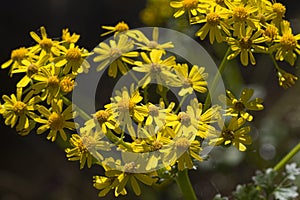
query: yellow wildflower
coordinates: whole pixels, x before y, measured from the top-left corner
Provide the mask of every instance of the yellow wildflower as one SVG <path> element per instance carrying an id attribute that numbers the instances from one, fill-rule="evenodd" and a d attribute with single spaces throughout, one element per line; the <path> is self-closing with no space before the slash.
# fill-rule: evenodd
<path id="1" fill-rule="evenodd" d="M 192 14 L 192 16 L 196 16 L 198 13 L 204 12 L 202 11 L 209 7 L 209 5 L 204 2 L 206 1 L 194 0 L 183 0 L 179 1 L 172 1 L 170 2 L 170 6 L 178 10 L 172 15 L 176 18 L 180 17 L 181 16 L 186 12 L 187 12 L 190 20 Z"/>
<path id="2" fill-rule="evenodd" d="M 285 72 L 285 71 L 282 70 L 276 74 L 278 74 L 278 77 L 279 85 L 285 89 L 292 87 L 298 79 L 299 78 L 290 73 Z"/>
<path id="3" fill-rule="evenodd" d="M 74 33 L 71 35 L 68 29 L 69 28 L 63 29 L 62 32 L 62 36 L 63 44 L 64 42 L 68 44 L 75 43 L 79 40 L 80 36 L 81 35 L 79 35 L 75 33 Z"/>
<path id="4" fill-rule="evenodd" d="M 114 26 L 103 26 L 100 28 L 108 30 L 107 32 L 101 34 L 101 36 L 105 36 L 107 35 L 115 32 L 115 36 L 119 33 L 124 32 L 128 30 L 129 30 L 129 28 L 128 24 L 123 21 L 120 22 L 119 22 Z"/>

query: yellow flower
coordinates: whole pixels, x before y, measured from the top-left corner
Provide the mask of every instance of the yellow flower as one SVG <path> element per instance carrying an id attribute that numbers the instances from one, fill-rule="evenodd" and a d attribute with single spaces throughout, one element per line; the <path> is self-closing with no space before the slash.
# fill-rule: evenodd
<path id="1" fill-rule="evenodd" d="M 110 40 L 110 45 L 107 44 L 103 42 L 100 43 L 98 47 L 94 49 L 94 52 L 100 55 L 96 55 L 93 60 L 95 62 L 100 62 L 100 63 L 97 67 L 97 71 L 103 70 L 109 63 L 110 65 L 108 69 L 108 75 L 114 78 L 116 78 L 119 69 L 122 74 L 124 74 L 128 71 L 128 67 L 123 62 L 131 63 L 135 62 L 129 58 L 133 57 L 137 57 L 140 53 L 132 51 L 134 47 L 134 41 L 128 38 L 128 36 L 124 35 L 120 35 L 120 37 L 117 37 L 116 40 Z"/>
<path id="2" fill-rule="evenodd" d="M 76 113 L 73 113 L 72 109 L 72 105 L 68 106 L 64 111 L 63 108 L 63 104 L 62 100 L 58 100 L 57 102 L 52 101 L 51 110 L 41 105 L 37 106 L 37 109 L 44 118 L 35 118 L 34 120 L 39 123 L 43 124 L 37 130 L 37 134 L 41 134 L 48 130 L 49 129 L 50 130 L 47 139 L 52 141 L 52 142 L 56 140 L 57 136 L 57 132 L 59 132 L 62 139 L 65 141 L 67 140 L 67 136 L 65 131 L 64 129 L 74 130 L 77 125 L 72 121 L 68 121 L 71 120 L 75 117 Z"/>
<path id="3" fill-rule="evenodd" d="M 165 52 L 162 50 L 158 50 L 154 49 L 149 53 L 150 57 L 144 52 L 141 53 L 141 56 L 144 61 L 145 62 L 139 61 L 137 61 L 133 63 L 137 66 L 132 68 L 133 70 L 138 72 L 145 73 L 145 74 L 141 80 L 139 81 L 139 85 L 142 85 L 142 88 L 144 88 L 153 81 L 157 81 L 153 83 L 158 84 L 158 88 L 161 92 L 163 88 L 162 86 L 168 85 L 172 86 L 177 85 L 178 81 L 179 81 L 177 77 L 173 72 L 172 74 L 172 67 L 176 64 L 175 62 L 175 58 L 176 57 L 172 56 L 169 57 L 164 60 L 161 59 L 163 55 Z"/>
<path id="4" fill-rule="evenodd" d="M 68 29 L 68 28 L 64 29 L 62 31 L 62 38 L 63 42 L 67 43 L 68 44 L 75 43 L 79 40 L 80 36 L 81 35 L 79 35 L 75 33 L 74 33 L 71 35 Z"/>
<path id="5" fill-rule="evenodd" d="M 297 77 L 292 74 L 286 72 L 282 70 L 283 71 L 278 72 L 278 77 L 279 85 L 285 89 L 287 89 L 293 86 L 298 79 Z"/>
<path id="6" fill-rule="evenodd" d="M 294 65 L 295 62 L 297 57 L 297 53 L 299 56 L 300 52 L 300 45 L 298 44 L 298 40 L 300 40 L 300 34 L 294 35 L 292 32 L 292 28 L 290 27 L 290 23 L 287 21 L 282 21 L 281 24 L 281 34 L 278 38 L 274 40 L 275 43 L 270 49 L 271 52 L 276 51 L 275 55 L 275 59 L 281 61 L 286 60 L 290 65 Z"/>
<path id="7" fill-rule="evenodd" d="M 29 118 L 34 119 L 38 116 L 34 113 L 35 108 L 35 104 L 39 102 L 40 101 L 39 97 L 33 97 L 33 92 L 29 92 L 24 98 L 22 101 L 22 88 L 18 88 L 17 91 L 16 95 L 11 93 L 10 97 L 6 95 L 3 95 L 2 98 L 4 100 L 4 104 L 0 106 L 0 115 L 1 113 L 4 119 L 5 117 L 5 123 L 6 125 L 10 125 L 12 129 L 17 124 L 16 129 L 19 133 L 20 132 L 27 129 L 27 130 L 32 129 L 32 127 L 30 128 L 32 122 Z"/>
<path id="8" fill-rule="evenodd" d="M 101 28 L 108 30 L 107 32 L 101 34 L 101 36 L 105 36 L 107 35 L 115 32 L 115 36 L 119 33 L 124 32 L 128 30 L 129 30 L 129 28 L 128 24 L 123 21 L 120 22 L 119 22 L 114 26 L 102 26 Z"/>
<path id="9" fill-rule="evenodd" d="M 159 31 L 158 27 L 154 27 L 153 29 L 152 36 L 152 40 L 148 39 L 142 32 L 138 31 L 136 31 L 136 37 L 133 38 L 139 42 L 141 43 L 136 43 L 137 46 L 141 46 L 139 47 L 143 50 L 151 51 L 153 49 L 163 50 L 165 49 L 172 48 L 175 46 L 171 43 L 173 42 L 168 42 L 161 44 L 158 43 L 159 35 Z"/>
<path id="10" fill-rule="evenodd" d="M 205 68 L 203 67 L 198 67 L 197 65 L 193 65 L 189 73 L 189 68 L 187 64 L 178 64 L 174 66 L 174 68 L 175 72 L 180 80 L 177 87 L 181 87 L 181 89 L 178 94 L 180 95 L 178 96 L 184 96 L 188 94 L 192 94 L 194 90 L 200 93 L 204 93 L 207 92 L 207 82 L 204 80 L 208 77 L 208 73 L 204 73 Z"/>
<path id="11" fill-rule="evenodd" d="M 32 31 L 30 33 L 31 36 L 38 44 L 34 46 L 30 49 L 30 52 L 35 54 L 41 52 L 42 55 L 47 54 L 58 56 L 60 55 L 59 45 L 60 45 L 58 41 L 53 41 L 52 39 L 48 38 L 45 27 L 41 26 L 40 29 L 41 37 L 36 33 Z"/>
<path id="12" fill-rule="evenodd" d="M 63 67 L 62 73 L 67 74 L 70 72 L 75 74 L 83 72 L 83 71 L 87 73 L 87 71 L 90 67 L 89 63 L 87 62 L 85 58 L 90 55 L 92 54 L 88 52 L 88 51 L 82 48 L 81 49 L 73 43 L 71 43 L 67 49 L 63 46 L 60 47 L 60 50 L 62 50 L 61 54 L 63 54 L 60 56 L 55 58 L 53 61 L 54 62 L 56 67 Z"/>
<path id="13" fill-rule="evenodd" d="M 258 111 L 263 109 L 265 107 L 261 104 L 263 103 L 263 99 L 259 98 L 256 98 L 252 100 L 250 100 L 254 92 L 254 90 L 253 89 L 245 88 L 242 92 L 239 99 L 234 96 L 229 90 L 226 91 L 227 95 L 227 98 L 223 95 L 220 96 L 220 101 L 228 106 L 227 111 L 226 109 L 226 114 L 229 115 L 236 117 L 240 117 L 240 116 L 244 119 L 248 121 L 252 121 L 253 120 L 253 116 L 249 113 L 248 114 L 247 110 L 254 111 Z"/>
<path id="14" fill-rule="evenodd" d="M 170 2 L 170 6 L 178 10 L 172 15 L 176 18 L 180 17 L 181 16 L 186 12 L 188 13 L 189 17 L 190 20 L 192 14 L 192 16 L 196 16 L 198 13 L 199 11 L 200 13 L 204 10 L 210 6 L 204 2 L 206 1 L 192 0 L 182 0 L 180 1 L 172 1 Z"/>
<path id="15" fill-rule="evenodd" d="M 217 6 L 212 10 L 208 11 L 208 12 L 205 17 L 206 18 L 195 19 L 194 18 L 193 23 L 206 23 L 196 32 L 196 36 L 200 37 L 201 40 L 204 40 L 209 33 L 209 40 L 211 44 L 213 44 L 215 40 L 219 43 L 223 41 L 224 41 L 224 33 L 228 36 L 232 35 L 231 34 L 230 32 L 231 28 L 229 24 L 225 21 L 229 17 L 227 9 L 223 8 L 219 6 Z"/>
<path id="16" fill-rule="evenodd" d="M 251 63 L 253 65 L 257 64 L 256 63 L 255 58 L 253 54 L 253 52 L 265 53 L 267 52 L 267 48 L 263 46 L 259 45 L 259 44 L 264 42 L 268 40 L 268 38 L 262 36 L 263 31 L 260 29 L 254 32 L 254 29 L 253 29 L 249 27 L 244 31 L 242 31 L 240 36 L 237 38 L 229 38 L 227 39 L 227 43 L 231 46 L 231 50 L 233 51 L 227 58 L 228 60 L 232 59 L 236 57 L 240 54 L 240 60 L 243 66 L 247 66 L 249 62 L 249 58 Z"/>
<path id="17" fill-rule="evenodd" d="M 246 120 L 242 118 L 232 117 L 228 125 L 229 126 L 225 126 L 224 122 L 220 117 L 220 120 L 218 124 L 219 126 L 222 130 L 218 133 L 216 135 L 214 138 L 210 139 L 209 145 L 221 145 L 228 146 L 232 144 L 234 146 L 240 151 L 244 151 L 248 148 L 244 145 L 249 145 L 252 143 L 252 139 L 250 135 L 247 134 L 251 131 L 250 126 L 241 127 L 245 124 Z"/>

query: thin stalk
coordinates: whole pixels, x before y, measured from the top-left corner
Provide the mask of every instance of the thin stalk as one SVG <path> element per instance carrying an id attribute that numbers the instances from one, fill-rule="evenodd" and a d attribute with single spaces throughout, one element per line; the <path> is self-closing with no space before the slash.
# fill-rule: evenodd
<path id="1" fill-rule="evenodd" d="M 220 64 L 218 69 L 219 73 L 216 73 L 216 74 L 214 78 L 209 92 L 207 96 L 205 101 L 203 110 L 206 111 L 209 107 L 211 104 L 211 94 L 213 94 L 216 88 L 217 84 L 220 79 L 223 72 L 224 72 L 227 61 L 227 56 L 228 56 L 230 52 L 230 48 L 229 46 Z"/>
<path id="2" fill-rule="evenodd" d="M 300 150 L 300 141 L 296 146 L 277 163 L 273 169 L 276 171 L 280 170 L 282 168 L 297 154 Z"/>
<path id="3" fill-rule="evenodd" d="M 176 178 L 176 182 L 179 187 L 180 188 L 184 199 L 187 200 L 198 200 L 198 199 L 195 193 L 189 178 L 188 174 L 188 170 L 186 169 L 182 170 L 184 171 L 178 171 L 177 177 Z"/>

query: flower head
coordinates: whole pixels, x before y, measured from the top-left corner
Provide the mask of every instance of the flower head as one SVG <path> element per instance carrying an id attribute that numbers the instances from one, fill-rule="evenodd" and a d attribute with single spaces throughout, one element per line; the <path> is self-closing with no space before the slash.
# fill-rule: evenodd
<path id="1" fill-rule="evenodd" d="M 292 87 L 298 79 L 299 78 L 290 73 L 284 72 L 286 71 L 282 71 L 277 73 L 278 77 L 279 85 L 285 89 Z"/>
<path id="2" fill-rule="evenodd" d="M 120 22 L 119 22 L 114 26 L 102 26 L 102 28 L 108 30 L 107 32 L 101 34 L 101 36 L 105 36 L 115 32 L 115 37 L 118 34 L 126 31 L 130 29 L 129 28 L 128 24 L 123 21 Z"/>

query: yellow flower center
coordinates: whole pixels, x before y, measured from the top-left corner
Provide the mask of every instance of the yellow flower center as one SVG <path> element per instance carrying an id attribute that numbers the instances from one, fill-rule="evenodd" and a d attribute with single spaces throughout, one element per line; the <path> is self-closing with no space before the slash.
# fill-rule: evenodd
<path id="1" fill-rule="evenodd" d="M 11 54 L 11 59 L 15 61 L 19 61 L 25 58 L 27 53 L 28 53 L 28 51 L 25 47 L 21 47 L 21 48 L 13 50 Z"/>
<path id="2" fill-rule="evenodd" d="M 100 110 L 98 111 L 93 115 L 96 120 L 101 124 L 105 122 L 107 122 L 108 119 L 110 115 L 110 113 L 104 110 Z"/>
<path id="3" fill-rule="evenodd" d="M 30 77 L 38 72 L 38 67 L 34 64 L 30 64 L 27 68 L 27 76 Z"/>
<path id="4" fill-rule="evenodd" d="M 183 0 L 182 4 L 183 2 L 183 7 L 186 9 L 190 9 L 197 8 L 198 4 L 198 0 Z"/>
<path id="5" fill-rule="evenodd" d="M 157 106 L 153 105 L 149 105 L 148 110 L 149 108 L 149 115 L 156 117 L 159 115 L 159 108 Z"/>
<path id="6" fill-rule="evenodd" d="M 73 80 L 69 77 L 64 77 L 63 80 L 60 81 L 60 87 L 63 92 L 68 93 L 72 91 L 74 87 L 74 80 Z"/>
<path id="7" fill-rule="evenodd" d="M 222 136 L 226 142 L 227 141 L 230 140 L 231 142 L 234 138 L 234 132 L 232 130 L 226 129 L 222 131 Z"/>
<path id="8" fill-rule="evenodd" d="M 110 53 L 111 57 L 116 58 L 117 58 L 122 55 L 122 51 L 120 49 L 116 48 L 111 48 Z"/>
<path id="9" fill-rule="evenodd" d="M 178 138 L 175 142 L 175 146 L 181 150 L 186 150 L 190 147 L 191 143 L 187 138 L 181 137 L 183 138 Z"/>
<path id="10" fill-rule="evenodd" d="M 280 45 L 281 44 L 283 49 L 286 50 L 286 51 L 295 49 L 297 45 L 297 41 L 294 36 L 293 34 L 287 33 L 289 34 L 285 34 L 281 37 L 280 41 Z"/>
<path id="11" fill-rule="evenodd" d="M 191 124 L 191 120 L 190 116 L 186 113 L 184 112 L 180 112 L 178 115 L 178 117 L 181 123 L 185 126 L 190 126 Z"/>
<path id="12" fill-rule="evenodd" d="M 242 6 L 239 6 L 233 9 L 233 17 L 235 21 L 241 21 L 241 22 L 245 21 L 248 17 L 248 12 L 246 8 Z"/>
<path id="13" fill-rule="evenodd" d="M 81 53 L 79 49 L 77 48 L 70 48 L 66 53 L 66 60 L 69 61 L 77 62 L 80 61 L 81 57 Z"/>
<path id="14" fill-rule="evenodd" d="M 88 136 L 84 136 L 82 139 L 82 148 L 81 146 L 82 150 L 82 151 L 87 152 L 92 148 L 95 147 L 96 142 L 95 138 Z"/>
<path id="15" fill-rule="evenodd" d="M 152 144 L 152 150 L 155 151 L 156 151 L 162 148 L 163 147 L 163 143 L 161 141 L 157 140 L 155 140 Z"/>
<path id="16" fill-rule="evenodd" d="M 152 40 L 152 41 L 149 42 L 148 47 L 150 48 L 154 48 L 152 49 L 157 48 L 158 44 L 157 42 Z"/>
<path id="17" fill-rule="evenodd" d="M 206 19 L 209 24 L 214 26 L 219 24 L 220 22 L 220 17 L 218 13 L 212 12 L 208 14 L 207 13 Z"/>
<path id="18" fill-rule="evenodd" d="M 122 112 L 128 112 L 129 110 L 130 114 L 132 114 L 135 106 L 135 103 L 133 101 L 124 99 L 120 101 L 119 100 L 118 107 L 119 111 Z"/>
<path id="19" fill-rule="evenodd" d="M 51 39 L 47 38 L 43 38 L 39 43 L 39 44 L 41 47 L 43 49 L 47 51 L 49 51 L 53 45 L 53 43 Z"/>
<path id="20" fill-rule="evenodd" d="M 129 162 L 131 163 L 126 163 L 124 166 L 124 171 L 127 172 L 134 172 L 135 171 L 137 166 L 136 165 L 134 162 Z"/>
<path id="21" fill-rule="evenodd" d="M 49 116 L 48 121 L 48 123 L 51 129 L 54 130 L 58 130 L 63 129 L 64 125 L 64 119 L 62 114 L 59 114 L 55 112 L 54 112 Z"/>
<path id="22" fill-rule="evenodd" d="M 53 76 L 49 77 L 47 81 L 48 87 L 53 88 L 59 87 L 60 85 L 60 81 L 58 77 L 56 76 Z"/>
<path id="23" fill-rule="evenodd" d="M 160 73 L 162 71 L 161 66 L 161 65 L 156 63 L 152 63 L 151 66 L 151 72 L 154 73 Z"/>
<path id="24" fill-rule="evenodd" d="M 16 101 L 18 102 L 15 102 L 13 106 L 13 110 L 15 113 L 15 114 L 19 116 L 25 113 L 26 109 L 26 106 L 28 106 L 24 103 L 20 101 Z"/>
<path id="25" fill-rule="evenodd" d="M 266 19 L 265 15 L 264 15 L 260 13 L 261 14 L 258 14 L 257 18 L 258 18 L 260 23 L 265 24 L 266 24 Z"/>
<path id="26" fill-rule="evenodd" d="M 189 78 L 185 78 L 183 81 L 183 86 L 184 88 L 188 88 L 192 86 L 192 80 Z"/>
<path id="27" fill-rule="evenodd" d="M 244 110 L 245 109 L 245 105 L 240 101 L 238 101 L 234 103 L 234 109 L 239 112 Z"/>
<path id="28" fill-rule="evenodd" d="M 286 11 L 286 7 L 280 3 L 274 3 L 273 6 L 273 11 L 278 14 L 276 15 L 279 17 L 283 17 Z"/>
<path id="29" fill-rule="evenodd" d="M 275 26 L 271 25 L 267 27 L 264 32 L 264 36 L 265 36 L 271 39 L 272 40 L 273 40 L 277 37 L 278 31 L 278 30 Z"/>
<path id="30" fill-rule="evenodd" d="M 241 48 L 244 49 L 250 49 L 252 46 L 252 40 L 251 39 L 247 37 L 244 37 L 240 39 L 239 43 Z"/>
<path id="31" fill-rule="evenodd" d="M 115 27 L 115 29 L 117 32 L 121 32 L 129 30 L 129 26 L 125 23 L 124 22 L 119 22 Z"/>
<path id="32" fill-rule="evenodd" d="M 216 3 L 220 5 L 223 5 L 224 4 L 224 0 L 215 0 Z"/>

